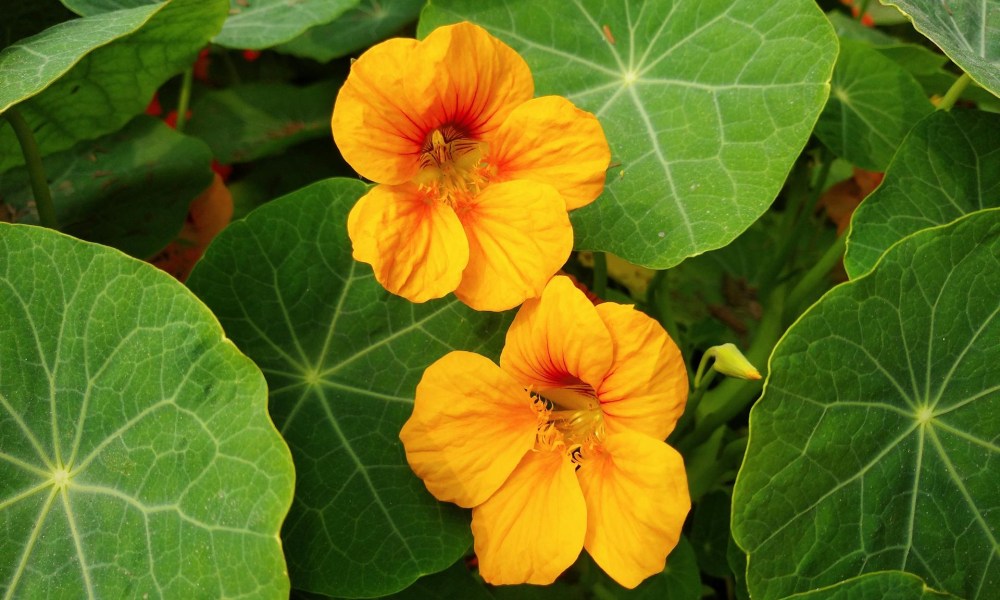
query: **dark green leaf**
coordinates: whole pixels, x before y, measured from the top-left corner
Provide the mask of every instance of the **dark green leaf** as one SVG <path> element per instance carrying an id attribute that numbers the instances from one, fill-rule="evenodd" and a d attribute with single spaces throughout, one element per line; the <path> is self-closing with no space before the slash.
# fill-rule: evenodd
<path id="1" fill-rule="evenodd" d="M 101 14 L 60 24 L 0 52 L 0 112 L 15 104 L 34 131 L 41 153 L 46 154 L 66 149 L 78 142 L 118 130 L 134 116 L 144 110 L 157 88 L 193 62 L 198 51 L 219 29 L 225 16 L 225 0 L 170 0 L 161 4 Z M 0 172 L 23 162 L 20 147 L 10 127 L 0 127 Z"/>
<path id="2" fill-rule="evenodd" d="M 43 160 L 61 230 L 77 237 L 117 248 L 139 258 L 148 258 L 174 238 L 182 227 L 190 204 L 212 182 L 211 151 L 196 139 L 181 135 L 155 119 L 140 115 L 120 131 L 92 141 L 82 142 L 70 150 L 50 155 Z M 0 175 L 0 199 L 17 217 L 16 222 L 38 223 L 26 170 L 21 166 Z"/>
<path id="3" fill-rule="evenodd" d="M 790 596 L 789 600 L 943 600 L 954 596 L 929 589 L 920 578 L 902 571 L 884 571 L 864 575 L 818 590 Z"/>
<path id="4" fill-rule="evenodd" d="M 246 162 L 277 153 L 304 140 L 326 136 L 333 147 L 330 121 L 333 104 L 340 82 L 325 81 L 308 87 L 301 87 L 280 83 L 252 83 L 206 93 L 194 103 L 187 132 L 204 140 L 210 147 L 219 161 L 226 164 Z"/>
<path id="5" fill-rule="evenodd" d="M 430 3 L 421 15 L 420 34 L 440 25 L 466 19 L 480 24 L 519 51 L 534 71 L 537 95 L 560 94 L 600 117 L 611 146 L 613 167 L 608 172 L 608 186 L 600 199 L 572 215 L 578 249 L 605 250 L 636 264 L 658 268 L 673 266 L 689 256 L 726 245 L 758 218 L 773 201 L 808 138 L 829 92 L 829 79 L 836 52 L 836 40 L 829 23 L 812 0 L 716 0 L 696 2 L 604 2 L 593 0 L 541 4 L 530 0 L 494 3 L 465 0 L 443 0 Z"/>
<path id="6" fill-rule="evenodd" d="M 955 109 L 947 112 L 938 111 L 916 125 L 903 142 L 888 169 L 880 187 L 864 201 L 853 216 L 844 263 L 847 272 L 853 278 L 871 269 L 885 250 L 902 238 L 919 230 L 948 223 L 961 216 L 980 209 L 1000 206 L 1000 115 L 976 111 Z"/>
<path id="7" fill-rule="evenodd" d="M 24 225 L 0 224 L 0 437 L 0 594 L 5 598 L 285 598 L 290 587 L 277 534 L 291 501 L 294 477 L 290 453 L 267 416 L 265 382 L 258 368 L 228 341 L 210 311 L 169 275 L 109 248 L 83 242 L 50 230 Z"/>
<path id="8" fill-rule="evenodd" d="M 442 570 L 462 556 L 471 544 L 468 513 L 448 504 L 438 503 L 409 469 L 397 434 L 411 411 L 413 392 L 424 368 L 451 349 L 460 348 L 496 356 L 509 316 L 473 312 L 453 298 L 416 305 L 389 294 L 375 281 L 370 267 L 353 261 L 346 229 L 347 212 L 368 187 L 358 180 L 332 178 L 266 204 L 227 229 L 213 242 L 187 283 L 214 311 L 230 336 L 263 370 L 270 386 L 272 414 L 291 448 L 299 472 L 296 499 L 282 535 L 295 588 L 336 596 L 371 597 L 403 590 L 420 576 Z"/>
<path id="9" fill-rule="evenodd" d="M 362 0 L 359 6 L 349 11 L 330 23 L 311 28 L 296 38 L 275 48 L 277 51 L 325 62 L 360 50 L 388 37 L 416 19 L 425 2 L 421 0 Z"/>
<path id="10" fill-rule="evenodd" d="M 733 535 L 749 556 L 747 585 L 755 598 L 777 598 L 834 584 L 865 573 L 901 569 L 916 574 L 934 588 L 968 599 L 993 597 L 1000 582 L 999 512 L 1000 494 L 995 474 L 1000 466 L 1000 369 L 1000 230 L 1000 208 L 975 212 L 949 225 L 917 232 L 890 249 L 871 273 L 831 290 L 790 328 L 773 353 L 764 395 L 751 412 L 749 448 L 733 494 Z"/>
<path id="11" fill-rule="evenodd" d="M 727 559 L 727 552 L 731 537 L 729 523 L 730 525 L 731 499 L 726 491 L 716 491 L 706 495 L 696 504 L 692 519 L 691 540 L 699 568 L 711 576 L 723 579 L 733 575 Z"/>
<path id="12" fill-rule="evenodd" d="M 221 32 L 213 41 L 218 44 L 233 48 L 265 49 L 292 40 L 310 28 L 330 22 L 358 4 L 359 0 L 231 0 L 230 14 Z"/>
<path id="13" fill-rule="evenodd" d="M 885 169 L 897 148 L 913 124 L 931 112 L 933 108 L 918 82 L 900 65 L 864 43 L 842 39 L 840 53 L 834 73 L 830 98 L 816 126 L 815 133 L 834 153 L 860 167 L 870 170 L 881 171 Z"/>
<path id="14" fill-rule="evenodd" d="M 598 598 L 621 600 L 698 600 L 702 593 L 700 575 L 694 551 L 686 538 L 682 535 L 678 544 L 668 557 L 664 571 L 645 580 L 632 590 L 624 588 L 609 577 L 588 557 L 584 558 L 588 564 L 588 571 L 594 579 L 588 583 Z"/>

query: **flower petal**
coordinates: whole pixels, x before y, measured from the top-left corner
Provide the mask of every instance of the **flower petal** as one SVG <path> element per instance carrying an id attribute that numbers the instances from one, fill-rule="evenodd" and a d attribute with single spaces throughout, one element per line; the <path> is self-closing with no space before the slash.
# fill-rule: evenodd
<path id="1" fill-rule="evenodd" d="M 491 498 L 472 510 L 472 528 L 480 572 L 485 581 L 494 585 L 528 583 L 545 585 L 552 582 L 576 560 L 583 546 L 587 518 L 586 508 L 579 484 L 574 474 L 574 466 L 563 452 L 543 452 L 533 451 L 526 454 L 509 478 Z"/>
<path id="2" fill-rule="evenodd" d="M 403 88 L 417 112 L 435 127 L 452 124 L 476 140 L 498 128 L 515 107 L 531 98 L 534 92 L 532 76 L 527 64 L 514 50 L 476 25 L 464 22 L 435 29 L 414 50 L 413 62 L 414 68 L 403 81 Z"/>
<path id="3" fill-rule="evenodd" d="M 596 448 L 593 454 L 585 455 L 577 474 L 586 500 L 588 521 L 585 547 L 600 567 L 624 587 L 633 588 L 646 578 L 663 570 L 667 556 L 678 542 L 684 521 L 690 509 L 690 500 L 683 460 L 678 452 L 666 444 L 639 433 L 626 432 L 609 435 L 601 448 Z"/>
<path id="4" fill-rule="evenodd" d="M 428 367 L 417 387 L 413 413 L 400 432 L 409 464 L 436 498 L 469 508 L 485 502 L 503 483 L 534 444 L 537 427 L 537 415 L 525 390 L 488 359 L 473 353 L 456 351 L 448 354 Z"/>
<path id="5" fill-rule="evenodd" d="M 590 203 L 600 195 L 604 188 L 606 171 L 610 161 L 610 150 L 602 128 L 595 116 L 579 109 L 563 97 L 547 96 L 526 101 L 514 110 L 495 133 L 487 139 L 491 150 L 486 161 L 497 168 L 497 176 L 501 179 L 527 179 L 551 185 L 564 197 L 568 211 Z"/>
<path id="6" fill-rule="evenodd" d="M 679 349 L 658 322 L 628 305 L 604 303 L 595 308 L 613 338 L 614 360 L 597 391 L 609 430 L 615 431 L 623 427 L 646 434 L 658 440 L 666 439 L 684 410 L 688 393 L 687 371 Z"/>
<path id="7" fill-rule="evenodd" d="M 331 121 L 334 140 L 345 160 L 363 177 L 384 184 L 401 184 L 412 180 L 419 168 L 420 151 L 428 130 L 416 110 L 400 92 L 409 73 L 420 65 L 411 65 L 412 56 L 419 43 L 412 39 L 394 38 L 373 46 L 353 62 L 350 73 L 337 96 Z"/>
<path id="8" fill-rule="evenodd" d="M 457 208 L 469 242 L 469 261 L 455 295 L 476 310 L 505 310 L 518 305 L 528 298 L 540 295 L 547 282 L 567 260 L 572 248 L 573 238 L 572 227 L 562 201 L 552 187 L 524 181 L 511 181 L 487 186 L 483 192 Z"/>
<path id="9" fill-rule="evenodd" d="M 458 286 L 469 257 L 468 243 L 459 220 L 453 209 L 443 203 L 424 197 L 414 185 L 392 186 L 378 185 L 356 203 L 348 216 L 348 232 L 353 244 L 353 255 L 355 259 L 372 265 L 377 280 L 388 290 L 413 302 L 421 302 L 444 296 Z"/>
<path id="10" fill-rule="evenodd" d="M 596 389 L 611 364 L 612 337 L 590 301 L 567 277 L 557 276 L 549 282 L 540 298 L 526 301 L 518 312 L 508 331 L 500 362 L 501 368 L 510 374 L 523 385 L 541 389 L 574 385 L 581 381 Z"/>

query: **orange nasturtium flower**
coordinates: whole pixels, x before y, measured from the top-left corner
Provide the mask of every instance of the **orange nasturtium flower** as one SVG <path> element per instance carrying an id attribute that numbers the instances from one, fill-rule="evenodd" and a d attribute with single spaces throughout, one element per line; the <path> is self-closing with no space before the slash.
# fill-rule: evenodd
<path id="1" fill-rule="evenodd" d="M 629 306 L 607 302 L 594 306 L 566 277 L 557 276 L 546 286 L 541 297 L 525 301 L 508 331 L 499 367 L 483 356 L 455 350 L 434 363 L 425 372 L 417 388 L 413 412 L 400 434 L 411 467 L 437 499 L 472 508 L 472 528 L 481 576 L 490 584 L 549 583 L 574 562 L 583 547 L 614 580 L 630 588 L 663 569 L 666 557 L 678 541 L 690 502 L 682 456 L 663 441 L 674 427 L 687 399 L 687 375 L 678 349 L 658 323 Z"/>
<path id="2" fill-rule="evenodd" d="M 602 190 L 611 154 L 598 119 L 559 96 L 533 97 L 533 80 L 527 64 L 515 51 L 474 24 L 462 23 L 436 29 L 422 41 L 398 38 L 375 45 L 355 61 L 335 103 L 332 118 L 333 136 L 344 158 L 361 175 L 379 184 L 357 202 L 349 215 L 348 226 L 355 259 L 372 265 L 377 280 L 389 291 L 418 303 L 454 292 L 460 300 L 478 310 L 506 310 L 540 294 L 549 278 L 563 265 L 572 248 L 573 236 L 567 212 L 592 202 Z"/>

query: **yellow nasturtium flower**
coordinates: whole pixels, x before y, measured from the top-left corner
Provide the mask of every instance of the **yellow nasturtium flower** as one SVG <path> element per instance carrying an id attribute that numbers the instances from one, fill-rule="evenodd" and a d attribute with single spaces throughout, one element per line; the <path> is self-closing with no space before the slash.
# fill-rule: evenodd
<path id="1" fill-rule="evenodd" d="M 374 46 L 355 61 L 336 101 L 332 118 L 333 136 L 344 158 L 360 175 L 378 183 L 352 210 L 347 221 L 355 259 L 372 265 L 376 278 L 388 290 L 417 303 L 455 292 L 459 299 L 477 310 L 506 310 L 540 294 L 549 278 L 565 263 L 574 241 L 567 211 L 591 203 L 602 191 L 611 154 L 598 119 L 557 95 L 533 98 L 533 80 L 527 64 L 515 51 L 474 24 L 462 23 L 437 29 L 423 40 L 392 39 Z"/>
<path id="2" fill-rule="evenodd" d="M 472 527 L 481 575 L 491 584 L 549 583 L 574 562 L 583 547 L 613 579 L 630 588 L 663 569 L 667 555 L 677 543 L 690 503 L 682 456 L 664 442 L 684 408 L 688 388 L 686 372 L 679 350 L 657 322 L 628 306 L 608 302 L 595 306 L 566 277 L 558 276 L 548 284 L 540 298 L 525 301 L 508 331 L 499 367 L 486 358 L 469 352 L 451 352 L 427 368 L 417 388 L 413 412 L 400 434 L 410 466 L 437 499 L 472 508 Z"/>

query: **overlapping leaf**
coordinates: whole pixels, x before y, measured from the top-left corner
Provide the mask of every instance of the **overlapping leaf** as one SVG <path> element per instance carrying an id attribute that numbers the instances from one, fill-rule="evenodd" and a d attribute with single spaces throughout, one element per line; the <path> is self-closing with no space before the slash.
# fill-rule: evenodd
<path id="1" fill-rule="evenodd" d="M 660 268 L 672 266 L 685 258 L 727 244 L 752 223 L 772 202 L 811 132 L 829 91 L 828 84 L 836 52 L 836 40 L 829 23 L 811 0 L 780 0 L 764 3 L 748 0 L 714 0 L 698 2 L 604 2 L 589 0 L 544 4 L 526 0 L 492 4 L 470 0 L 433 1 L 422 13 L 419 32 L 425 34 L 438 25 L 463 20 L 479 23 L 520 52 L 534 71 L 537 95 L 562 94 L 600 118 L 611 144 L 614 166 L 609 171 L 606 193 L 593 204 L 572 214 L 578 248 L 609 251 L 633 263 Z"/>
<path id="2" fill-rule="evenodd" d="M 958 65 L 983 87 L 1000 96 L 1000 0 L 950 0 L 946 2 L 928 2 L 921 0 L 884 0 L 885 4 L 895 6 L 912 20 L 914 27 L 936 44 Z"/>
<path id="3" fill-rule="evenodd" d="M 888 169 L 882 184 L 858 209 L 853 217 L 844 263 L 849 276 L 855 277 L 871 269 L 885 250 L 902 238 L 921 229 L 946 224 L 963 215 L 985 208 L 1000 206 L 1000 116 L 992 113 L 956 109 L 948 112 L 938 112 L 918 123 L 904 140 Z"/>
<path id="4" fill-rule="evenodd" d="M 243 0 L 231 0 L 230 15 L 220 33 L 213 41 L 218 44 L 234 48 L 247 48 L 260 49 L 267 48 L 292 40 L 310 28 L 329 23 L 358 4 L 359 0 L 297 0 L 293 2 L 286 0 L 254 0 L 250 2 Z"/>
<path id="5" fill-rule="evenodd" d="M 160 4 L 106 13 L 62 23 L 0 51 L 0 112 L 15 104 L 31 127 L 42 153 L 46 154 L 69 148 L 78 141 L 89 139 L 117 130 L 146 107 L 155 90 L 169 78 L 191 64 L 200 48 L 219 30 L 226 15 L 226 0 L 170 0 Z M 10 126 L 0 129 L 0 172 L 22 162 L 21 150 Z"/>
<path id="6" fill-rule="evenodd" d="M 211 151 L 196 139 L 181 135 L 155 119 L 140 115 L 120 131 L 49 156 L 43 160 L 61 230 L 77 237 L 115 247 L 139 258 L 148 258 L 174 238 L 184 222 L 190 203 L 212 182 Z M 12 213 L 16 222 L 38 223 L 26 169 L 20 166 L 0 175 L 0 199 Z"/>
<path id="7" fill-rule="evenodd" d="M 166 274 L 113 250 L 33 226 L 0 224 L 0 437 L 0 596 L 7 598 L 126 598 L 287 597 L 289 585 L 277 532 L 291 502 L 294 475 L 289 452 L 267 415 L 265 381 L 257 367 L 225 340 L 217 321 L 192 294 Z"/>
<path id="8" fill-rule="evenodd" d="M 294 39 L 275 48 L 279 51 L 298 56 L 324 62 L 355 52 L 388 37 L 409 23 L 415 20 L 425 2 L 421 0 L 362 0 L 359 5 L 330 23 L 313 27 Z"/>
<path id="9" fill-rule="evenodd" d="M 858 166 L 869 170 L 880 171 L 885 169 L 897 148 L 913 124 L 933 111 L 933 107 L 925 95 L 919 83 L 898 63 L 863 43 L 851 40 L 842 40 L 840 53 L 834 73 L 830 98 L 816 125 L 815 133 L 833 152 Z"/>
<path id="10" fill-rule="evenodd" d="M 790 328 L 773 353 L 764 395 L 751 412 L 749 448 L 734 491 L 733 534 L 748 555 L 748 587 L 754 597 L 768 599 L 822 588 L 859 575 L 887 570 L 913 572 L 933 588 L 968 599 L 992 597 L 1000 581 L 1000 494 L 995 475 L 1000 465 L 1000 370 L 996 369 L 1000 354 L 1000 208 L 975 212 L 949 225 L 916 233 L 890 249 L 869 274 L 832 290 Z"/>
<path id="11" fill-rule="evenodd" d="M 497 355 L 509 316 L 471 311 L 452 298 L 416 305 L 389 294 L 375 281 L 370 267 L 353 261 L 346 229 L 347 212 L 367 188 L 359 180 L 335 179 L 320 182 L 265 205 L 225 230 L 212 244 L 187 283 L 211 307 L 237 345 L 260 365 L 269 382 L 272 415 L 292 449 L 298 472 L 296 499 L 283 532 L 293 587 L 335 596 L 368 597 L 387 594 L 405 588 L 420 576 L 442 570 L 456 561 L 471 543 L 467 513 L 434 500 L 408 467 L 397 433 L 411 412 L 412 394 L 424 368 L 454 347 Z"/>

